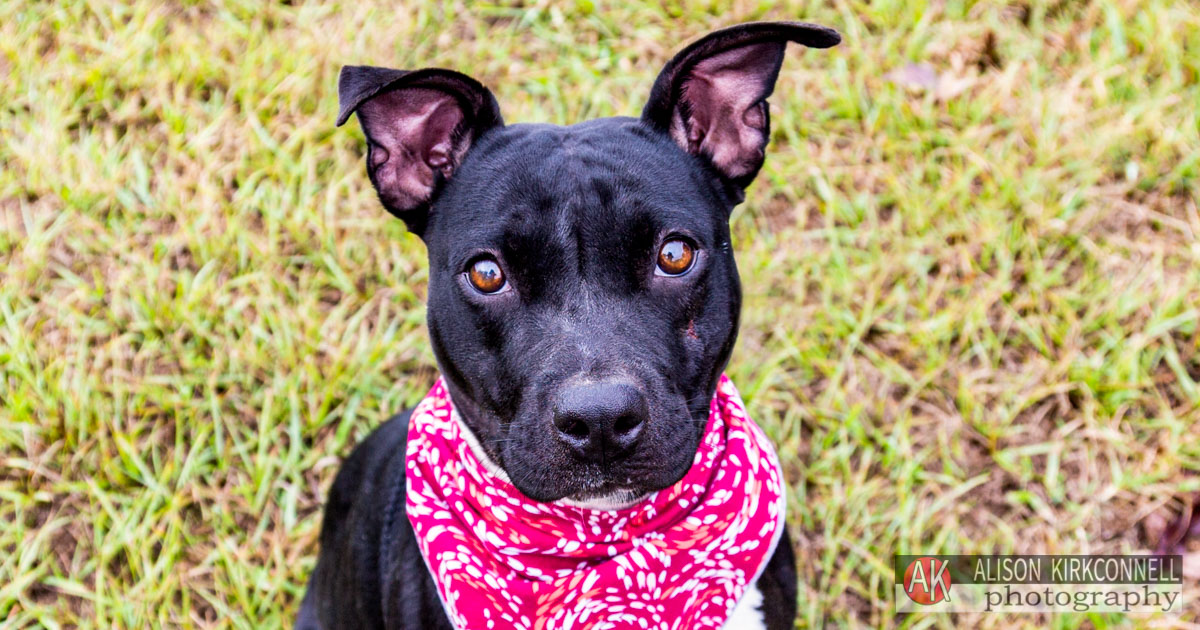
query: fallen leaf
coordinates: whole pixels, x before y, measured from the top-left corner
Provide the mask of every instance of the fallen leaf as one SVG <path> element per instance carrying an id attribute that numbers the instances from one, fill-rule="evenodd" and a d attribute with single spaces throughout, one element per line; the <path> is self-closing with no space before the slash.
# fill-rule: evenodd
<path id="1" fill-rule="evenodd" d="M 954 98 L 976 84 L 977 78 L 973 76 L 956 76 L 950 73 L 939 73 L 929 64 L 921 63 L 919 64 L 909 64 L 899 69 L 888 73 L 885 78 L 902 87 L 919 91 L 927 91 L 932 92 L 938 101 L 944 101 Z"/>
<path id="2" fill-rule="evenodd" d="M 885 78 L 902 87 L 915 88 L 930 90 L 936 89 L 940 80 L 935 69 L 927 64 L 920 64 L 909 64 L 900 69 L 888 73 Z"/>
<path id="3" fill-rule="evenodd" d="M 1191 552 L 1183 555 L 1183 566 L 1182 571 L 1184 579 L 1195 580 L 1200 579 L 1200 552 Z"/>

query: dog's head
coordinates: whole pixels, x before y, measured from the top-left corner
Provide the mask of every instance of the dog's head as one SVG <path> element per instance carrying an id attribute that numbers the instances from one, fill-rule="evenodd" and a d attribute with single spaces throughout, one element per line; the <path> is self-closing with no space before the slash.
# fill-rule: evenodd
<path id="1" fill-rule="evenodd" d="M 762 166 L 769 133 L 768 95 L 772 94 L 788 41 L 825 49 L 841 40 L 834 30 L 801 23 L 754 23 L 717 31 L 689 46 L 663 67 L 640 118 L 599 119 L 570 126 L 504 124 L 494 96 L 474 79 L 450 70 L 428 69 L 410 72 L 361 66 L 342 69 L 339 125 L 356 111 L 368 141 L 367 170 L 384 206 L 426 242 L 429 255 L 428 325 L 434 350 L 457 409 L 488 455 L 505 470 L 516 487 L 534 500 L 635 496 L 670 486 L 689 469 L 708 415 L 709 401 L 735 341 L 741 294 L 727 226 L 730 213 Z"/>

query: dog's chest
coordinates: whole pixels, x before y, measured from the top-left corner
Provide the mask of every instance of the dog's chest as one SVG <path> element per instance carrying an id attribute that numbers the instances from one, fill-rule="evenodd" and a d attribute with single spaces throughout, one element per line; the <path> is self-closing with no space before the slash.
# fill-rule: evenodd
<path id="1" fill-rule="evenodd" d="M 762 611 L 763 597 L 761 593 L 753 583 L 747 589 L 731 614 L 724 627 L 725 630 L 765 630 L 765 623 Z"/>

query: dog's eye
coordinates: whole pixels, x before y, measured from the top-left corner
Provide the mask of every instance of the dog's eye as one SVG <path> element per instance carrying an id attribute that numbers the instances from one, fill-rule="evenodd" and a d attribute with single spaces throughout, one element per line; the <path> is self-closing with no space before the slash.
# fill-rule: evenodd
<path id="1" fill-rule="evenodd" d="M 666 241 L 662 246 L 658 254 L 656 274 L 660 275 L 675 276 L 682 275 L 691 269 L 696 254 L 691 244 L 684 240 L 676 238 Z"/>
<path id="2" fill-rule="evenodd" d="M 468 278 L 473 287 L 485 294 L 494 294 L 505 288 L 507 284 L 504 274 L 497 262 L 493 258 L 483 257 L 473 262 L 467 273 Z"/>

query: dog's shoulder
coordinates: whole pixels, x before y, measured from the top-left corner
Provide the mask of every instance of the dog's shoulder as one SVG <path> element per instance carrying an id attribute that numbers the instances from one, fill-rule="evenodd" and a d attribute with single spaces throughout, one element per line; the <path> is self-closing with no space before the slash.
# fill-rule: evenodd
<path id="1" fill-rule="evenodd" d="M 409 411 L 393 416 L 373 431 L 352 450 L 338 471 L 325 504 L 325 519 L 322 525 L 322 547 L 327 543 L 326 538 L 333 540 L 340 538 L 341 525 L 361 504 L 361 499 L 379 498 L 379 485 L 389 474 L 404 474 L 403 458 L 404 448 L 408 441 L 408 421 L 413 412 Z"/>
<path id="2" fill-rule="evenodd" d="M 305 602 L 320 602 L 321 608 L 309 611 L 309 617 L 320 619 L 320 629 L 387 627 L 419 627 L 438 628 L 443 613 L 431 580 L 421 558 L 405 512 L 405 456 L 411 410 L 393 417 L 370 433 L 346 458 L 329 492 L 321 534 L 321 554 L 310 585 L 310 595 Z"/>

